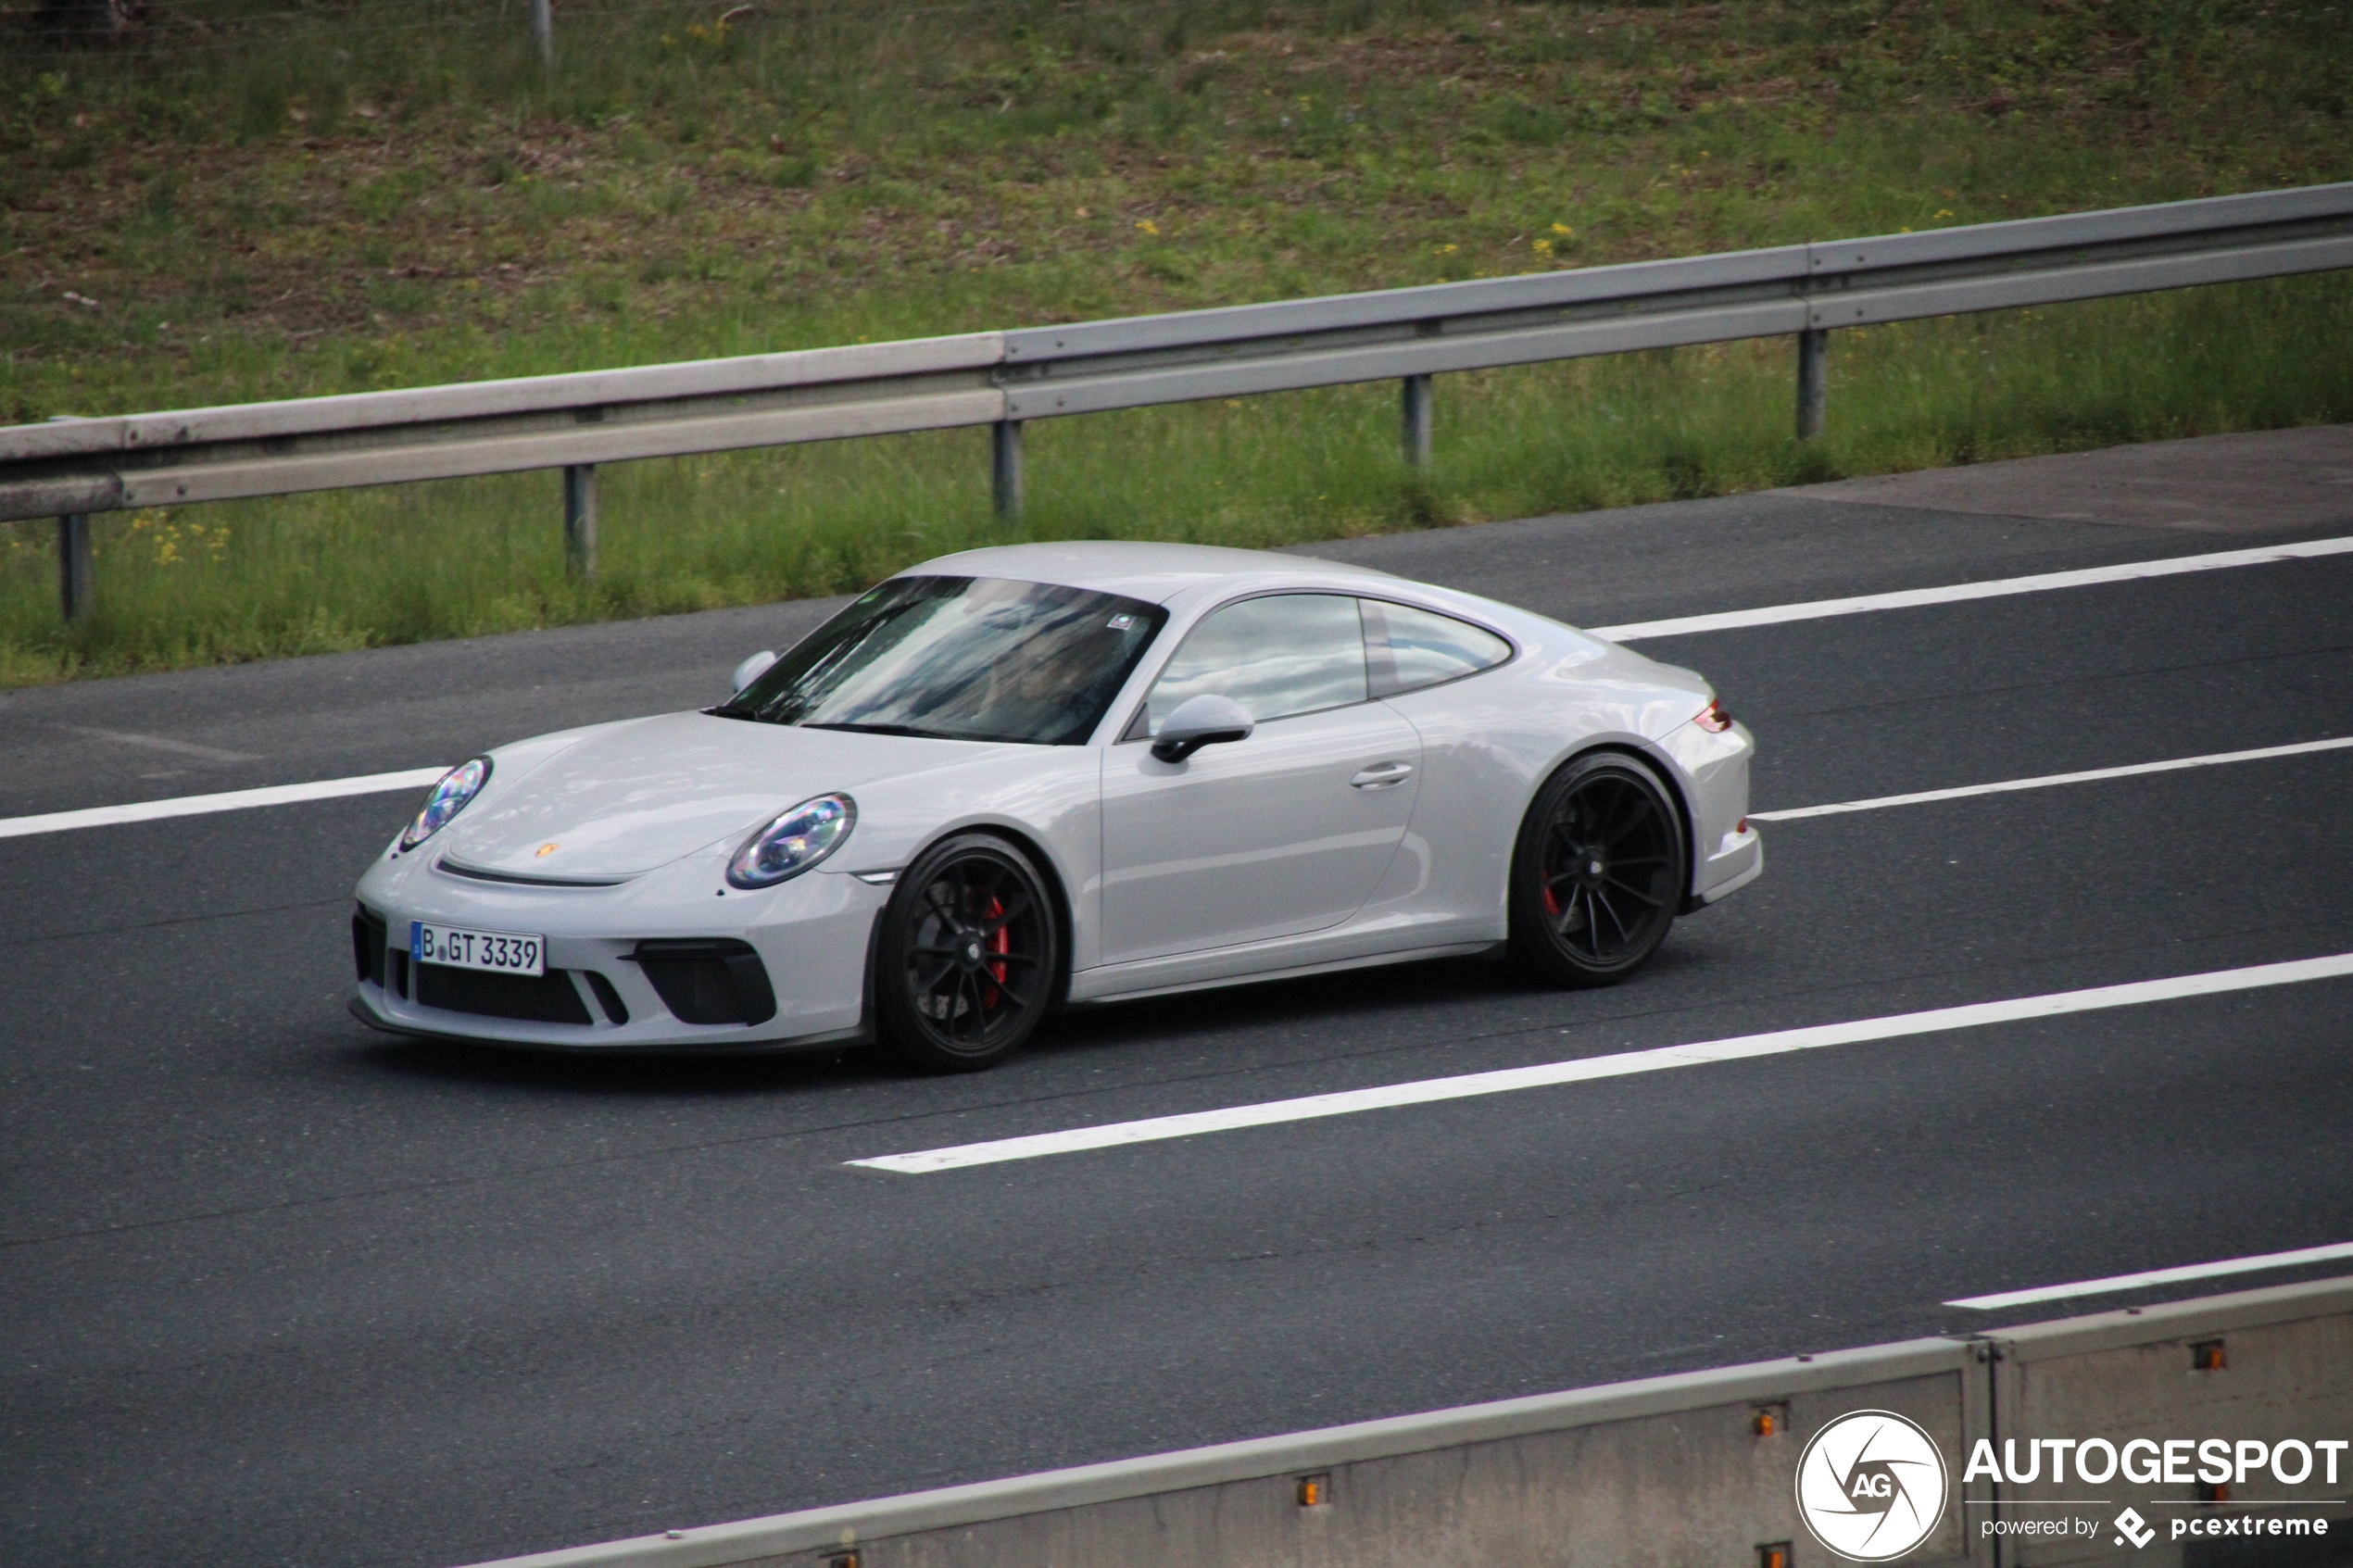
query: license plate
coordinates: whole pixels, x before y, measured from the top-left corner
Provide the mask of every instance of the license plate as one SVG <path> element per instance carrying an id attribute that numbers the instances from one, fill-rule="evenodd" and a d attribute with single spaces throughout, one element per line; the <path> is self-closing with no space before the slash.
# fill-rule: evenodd
<path id="1" fill-rule="evenodd" d="M 538 935 L 467 930 L 411 922 L 410 956 L 417 962 L 491 972 L 538 976 L 545 973 L 544 938 Z"/>

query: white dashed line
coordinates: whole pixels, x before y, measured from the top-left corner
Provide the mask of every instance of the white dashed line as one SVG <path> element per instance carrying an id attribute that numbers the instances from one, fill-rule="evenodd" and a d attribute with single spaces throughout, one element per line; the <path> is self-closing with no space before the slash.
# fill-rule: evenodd
<path id="1" fill-rule="evenodd" d="M 443 766 L 299 784 L 266 786 L 238 791 L 182 797 L 0 820 L 0 838 L 34 834 L 418 788 L 433 785 L 447 770 Z"/>
<path id="2" fill-rule="evenodd" d="M 2353 552 L 2353 536 L 2119 564 L 2112 566 L 1799 603 L 1586 629 L 1591 635 L 1619 642 L 1768 625 L 1893 609 L 1906 608 L 2241 567 L 2294 562 Z"/>
<path id="3" fill-rule="evenodd" d="M 2353 748 L 2353 737 L 2340 737 L 2303 743 L 1919 792 L 1774 811 L 1750 811 L 1749 820 L 1756 822 L 1783 822 L 1991 795 Z"/>
<path id="4" fill-rule="evenodd" d="M 1951 1300 L 1944 1305 L 1982 1311 L 1993 1311 L 2045 1301 L 2115 1292 L 2234 1274 L 2279 1269 L 2353 1258 L 2353 1243 L 2340 1243 L 2282 1252 L 2175 1267 Z"/>
<path id="5" fill-rule="evenodd" d="M 1847 1045 L 2353 975 L 2353 952 L 2318 958 L 1948 1008 L 1845 1022 L 1091 1126 L 848 1161 L 852 1166 L 914 1174 L 1289 1123 Z"/>

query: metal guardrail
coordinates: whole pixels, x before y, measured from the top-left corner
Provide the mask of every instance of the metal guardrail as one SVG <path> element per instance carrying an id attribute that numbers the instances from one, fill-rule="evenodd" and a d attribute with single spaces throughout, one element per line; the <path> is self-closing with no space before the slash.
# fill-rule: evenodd
<path id="1" fill-rule="evenodd" d="M 1841 328 L 2353 267 L 2353 182 L 1903 234 L 1085 323 L 598 371 L 0 428 L 0 521 L 59 516 L 62 584 L 69 620 L 88 606 L 87 516 L 106 510 L 554 468 L 566 469 L 566 533 L 575 569 L 595 569 L 594 464 L 954 427 L 993 426 L 995 504 L 1010 515 L 1023 505 L 1022 424 L 1038 419 L 1391 379 L 1401 381 L 1403 456 L 1416 466 L 1428 460 L 1434 374 L 1788 333 L 1798 343 L 1797 434 L 1809 440 L 1822 430 L 1827 333 Z"/>
<path id="2" fill-rule="evenodd" d="M 2024 1482 L 1968 1472 L 1981 1440 L 2013 1464 L 2040 1439 L 2269 1438 L 2353 1437 L 2353 1279 L 2330 1279 L 2027 1325 L 1654 1378 L 1151 1456 L 508 1559 L 480 1568 L 1027 1568 L 1063 1562 L 1099 1568 L 1244 1568 L 1273 1562 L 1376 1568 L 1531 1563 L 1830 1565 L 1798 1520 L 1793 1487 L 1801 1449 L 1822 1426 L 1856 1409 L 1893 1411 L 1919 1423 L 1950 1464 L 1952 1506 L 1906 1562 L 2016 1568 L 2116 1560 L 2105 1525 L 2123 1497 L 2096 1509 L 2098 1534 L 2011 1533 L 1987 1522 L 2048 1520 L 2053 1506 L 2087 1500 L 2038 1464 Z M 2230 1513 L 2231 1495 L 2178 1476 L 2136 1486 L 2131 1501 L 2161 1516 Z M 2270 1486 L 2347 1531 L 2344 1474 L 2309 1466 L 2304 1482 Z M 2170 1540 L 2135 1562 L 2181 1562 Z M 2250 1501 L 2242 1482 L 2239 1512 L 2280 1509 L 2280 1501 Z"/>

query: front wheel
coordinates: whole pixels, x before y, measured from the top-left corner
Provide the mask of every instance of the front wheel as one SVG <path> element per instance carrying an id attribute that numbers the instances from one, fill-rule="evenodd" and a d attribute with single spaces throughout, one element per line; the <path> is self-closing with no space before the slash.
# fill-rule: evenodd
<path id="1" fill-rule="evenodd" d="M 1679 815 L 1662 783 L 1649 768 L 1629 756 L 1601 752 L 1571 760 L 1540 789 L 1522 826 L 1510 876 L 1510 928 L 1513 951 L 1544 979 L 1572 987 L 1612 985 L 1636 970 L 1663 943 L 1689 885 L 1688 848 Z"/>
<path id="2" fill-rule="evenodd" d="M 930 1072 L 971 1072 L 992 1066 L 1012 1054 L 1030 1036 L 1044 1013 L 1059 960 L 1056 922 L 1041 876 L 1027 857 L 1006 841 L 977 834 L 953 836 L 925 854 L 898 879 L 877 947 L 875 989 L 885 1036 L 901 1057 Z"/>

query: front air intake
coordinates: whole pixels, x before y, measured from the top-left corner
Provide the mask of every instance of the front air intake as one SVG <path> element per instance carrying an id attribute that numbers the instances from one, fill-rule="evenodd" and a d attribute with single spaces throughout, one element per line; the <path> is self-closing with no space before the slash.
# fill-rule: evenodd
<path id="1" fill-rule="evenodd" d="M 631 957 L 638 963 L 669 1011 L 681 1022 L 698 1024 L 758 1024 L 771 1020 L 777 1010 L 773 987 L 760 958 L 749 944 L 736 939 L 652 939 L 640 941 Z"/>
<path id="2" fill-rule="evenodd" d="M 430 963 L 415 965 L 415 1000 L 422 1006 L 509 1020 L 587 1026 L 593 1022 L 567 971 L 550 969 L 539 976 L 491 972 Z"/>

